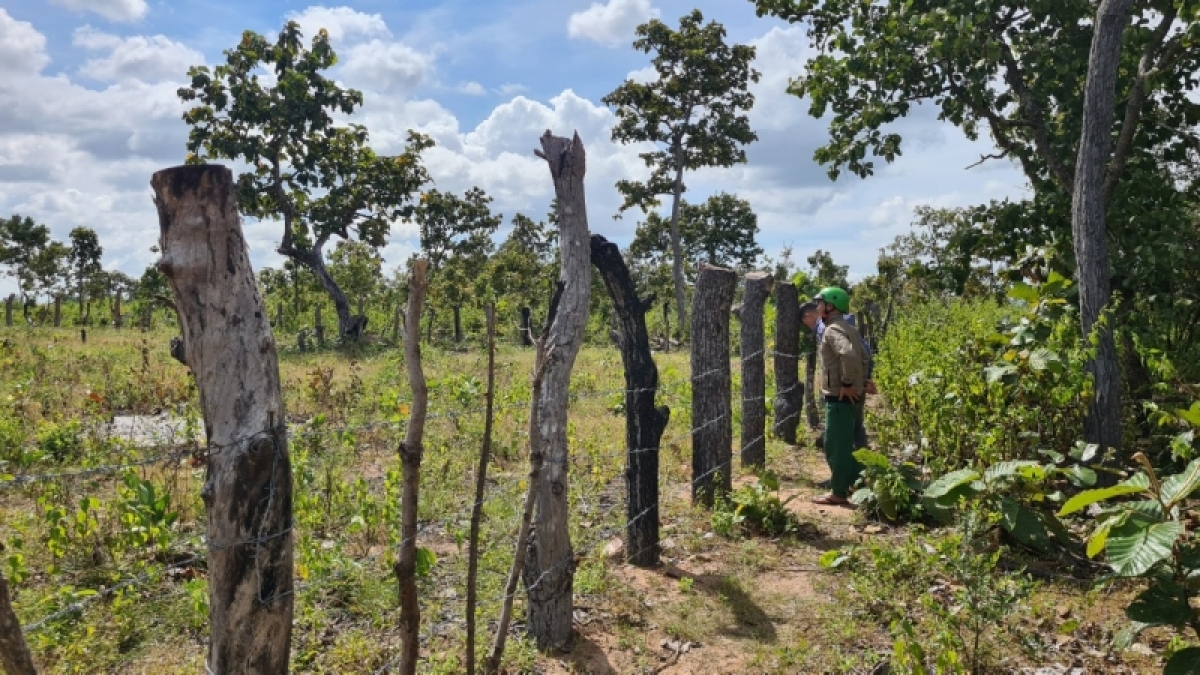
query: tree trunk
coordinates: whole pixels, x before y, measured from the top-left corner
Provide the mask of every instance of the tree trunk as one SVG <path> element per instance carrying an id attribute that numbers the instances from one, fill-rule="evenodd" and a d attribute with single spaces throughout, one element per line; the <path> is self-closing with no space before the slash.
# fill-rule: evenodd
<path id="1" fill-rule="evenodd" d="M 772 287 L 773 277 L 764 272 L 750 272 L 745 275 L 745 286 L 742 304 L 735 312 L 740 321 L 741 367 L 742 374 L 741 461 L 743 467 L 761 467 L 765 465 L 766 415 L 766 404 L 764 306 Z"/>
<path id="2" fill-rule="evenodd" d="M 716 495 L 727 495 L 731 490 L 732 444 L 731 373 L 729 335 L 730 313 L 738 278 L 733 270 L 701 263 L 693 298 L 691 335 L 693 480 L 692 485 L 692 501 L 711 507 Z"/>
<path id="3" fill-rule="evenodd" d="M 8 675 L 36 675 L 36 671 L 29 648 L 26 642 L 18 619 L 12 609 L 7 582 L 1 571 L 0 574 L 0 668 Z M 0 553 L 4 547 L 0 545 Z"/>
<path id="4" fill-rule="evenodd" d="M 559 214 L 560 272 L 561 291 L 559 305 L 548 330 L 544 379 L 537 403 L 539 424 L 538 433 L 545 457 L 545 473 L 537 497 L 537 511 L 524 576 L 528 602 L 528 629 L 542 651 L 566 646 L 572 634 L 573 555 L 569 538 L 568 461 L 567 430 L 568 394 L 571 371 L 582 342 L 588 317 L 591 280 L 590 252 L 584 183 L 586 163 L 584 147 L 577 134 L 571 139 L 552 136 L 548 130 L 541 138 L 542 151 L 537 154 L 547 161 L 553 179 Z"/>
<path id="5" fill-rule="evenodd" d="M 61 326 L 61 311 L 62 299 L 61 295 L 55 295 L 54 299 L 53 320 L 53 325 L 56 329 Z"/>
<path id="6" fill-rule="evenodd" d="M 201 495 L 206 506 L 211 638 L 207 666 L 212 673 L 283 673 L 288 671 L 293 609 L 292 485 L 285 419 L 276 351 L 263 300 L 259 295 L 236 207 L 231 170 L 219 165 L 193 165 L 158 171 L 151 179 L 160 220 L 159 269 L 166 275 L 174 294 L 183 340 L 182 356 L 197 381 L 208 443 L 207 472 Z"/>
<path id="7" fill-rule="evenodd" d="M 284 308 L 283 302 L 279 301 L 277 304 L 276 320 L 273 328 L 282 332 L 283 330 L 283 319 L 284 315 L 283 306 Z"/>
<path id="8" fill-rule="evenodd" d="M 669 302 L 664 302 L 663 307 L 664 329 L 663 337 L 664 341 L 663 348 L 664 353 L 669 353 L 671 337 L 670 333 Z"/>
<path id="9" fill-rule="evenodd" d="M 393 318 L 392 333 L 393 339 L 396 343 L 400 343 L 402 338 L 401 333 L 401 329 L 403 305 L 397 300 Z"/>
<path id="10" fill-rule="evenodd" d="M 15 294 L 10 294 L 5 301 L 5 325 L 10 328 L 13 324 L 13 306 L 15 299 Z"/>
<path id="11" fill-rule="evenodd" d="M 681 141 L 675 140 L 673 149 L 676 165 L 676 173 L 673 190 L 673 197 L 670 224 L 670 230 L 672 253 L 672 269 L 678 324 L 678 330 L 682 332 L 687 324 L 686 307 L 686 290 L 683 266 L 683 256 L 679 224 L 680 210 L 683 188 L 683 155 Z"/>
<path id="12" fill-rule="evenodd" d="M 533 344 L 531 321 L 531 311 L 529 307 L 520 307 L 520 338 L 522 346 L 532 346 Z"/>
<path id="13" fill-rule="evenodd" d="M 351 317 L 348 299 L 326 268 L 322 251 L 324 240 L 319 240 L 311 250 L 297 249 L 291 246 L 281 247 L 278 252 L 309 268 L 320 283 L 322 287 L 333 302 L 338 321 L 339 336 L 355 339 L 361 336 L 365 326 L 359 317 Z"/>
<path id="14" fill-rule="evenodd" d="M 452 307 L 453 320 L 454 338 L 455 343 L 460 343 L 462 340 L 461 308 L 456 305 Z"/>
<path id="15" fill-rule="evenodd" d="M 798 373 L 801 323 L 799 315 L 798 291 L 793 283 L 785 281 L 775 285 L 776 311 L 774 371 L 776 391 L 774 406 L 775 418 L 773 428 L 774 434 L 791 446 L 797 443 L 797 432 L 804 390 L 799 381 Z"/>
<path id="16" fill-rule="evenodd" d="M 483 442 L 476 476 L 475 495 L 472 510 L 469 538 L 467 587 L 466 645 L 466 674 L 475 675 L 476 598 L 477 592 L 478 544 L 486 482 L 488 462 L 490 458 L 494 418 L 495 364 L 495 304 L 490 304 L 486 310 L 488 360 L 487 385 L 485 404 L 485 421 Z"/>
<path id="17" fill-rule="evenodd" d="M 422 367 L 420 348 L 420 317 L 427 289 L 426 274 L 428 263 L 425 259 L 417 259 L 412 265 L 404 346 L 406 368 L 412 396 L 411 418 L 406 431 L 406 436 L 399 449 L 403 475 L 400 543 L 398 557 L 394 570 L 397 578 L 400 607 L 400 628 L 402 651 L 399 672 L 403 675 L 415 675 L 419 651 L 420 610 L 417 596 L 416 577 L 418 496 L 423 446 L 423 435 L 428 402 L 428 390 Z"/>
<path id="18" fill-rule="evenodd" d="M 314 314 L 314 327 L 317 345 L 322 348 L 325 346 L 325 335 L 322 317 L 322 307 L 319 303 L 315 305 Z"/>
<path id="19" fill-rule="evenodd" d="M 627 495 L 626 553 L 628 561 L 636 566 L 651 567 L 659 563 L 659 529 L 658 486 L 659 442 L 669 420 L 670 410 L 667 406 L 655 407 L 655 400 L 658 384 L 658 371 L 652 357 L 645 319 L 646 312 L 653 306 L 654 297 L 639 301 L 629 270 L 616 245 L 596 233 L 591 238 L 591 260 L 603 279 L 621 326 L 619 345 L 625 372 L 625 402 L 627 465 L 626 473 Z"/>
<path id="20" fill-rule="evenodd" d="M 1097 338 L 1095 359 L 1087 366 L 1095 380 L 1095 397 L 1090 406 L 1084 425 L 1084 437 L 1086 441 L 1117 450 L 1116 463 L 1121 464 L 1121 376 L 1111 324 L 1100 319 L 1110 299 L 1110 264 L 1107 242 L 1106 204 L 1103 183 L 1111 147 L 1115 92 L 1123 34 L 1128 23 L 1127 15 L 1133 0 L 1102 0 L 1097 11 L 1084 94 L 1084 107 L 1072 202 L 1072 227 L 1079 285 L 1081 328 L 1085 339 Z"/>
<path id="21" fill-rule="evenodd" d="M 116 290 L 113 313 L 113 324 L 116 329 L 121 329 L 123 320 L 121 311 L 122 293 L 122 289 Z"/>

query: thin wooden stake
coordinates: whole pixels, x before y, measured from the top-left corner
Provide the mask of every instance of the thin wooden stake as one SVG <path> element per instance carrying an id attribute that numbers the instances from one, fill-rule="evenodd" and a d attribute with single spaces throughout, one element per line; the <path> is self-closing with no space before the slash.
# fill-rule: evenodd
<path id="1" fill-rule="evenodd" d="M 476 596 L 477 588 L 478 542 L 481 521 L 487 469 L 491 450 L 494 410 L 495 334 L 495 306 L 493 302 L 487 309 L 488 364 L 485 421 L 483 444 L 479 461 L 474 502 L 470 526 L 467 589 L 467 603 L 466 672 L 471 675 L 475 673 Z"/>

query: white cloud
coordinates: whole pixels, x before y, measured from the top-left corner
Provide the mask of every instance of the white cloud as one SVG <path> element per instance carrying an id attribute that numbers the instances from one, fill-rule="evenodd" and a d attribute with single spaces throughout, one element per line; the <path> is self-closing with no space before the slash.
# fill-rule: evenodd
<path id="1" fill-rule="evenodd" d="M 515 83 L 506 83 L 499 86 L 495 91 L 502 96 L 511 96 L 528 91 L 529 89 L 526 85 Z"/>
<path id="2" fill-rule="evenodd" d="M 131 79 L 152 82 L 184 79 L 189 66 L 204 64 L 204 58 L 201 53 L 162 35 L 148 36 L 135 36 L 124 38 L 104 33 L 89 26 L 85 26 L 76 30 L 73 37 L 73 44 L 91 50 L 109 50 L 108 56 L 88 60 L 79 70 L 86 77 L 105 82 L 114 82 Z"/>
<path id="3" fill-rule="evenodd" d="M 112 21 L 129 22 L 142 18 L 147 12 L 148 8 L 146 0 L 50 0 L 52 4 L 80 12 L 90 12 L 98 14 Z"/>
<path id="4" fill-rule="evenodd" d="M 431 69 L 431 60 L 426 56 L 401 43 L 373 40 L 353 46 L 345 51 L 346 59 L 341 71 L 349 84 L 382 92 L 407 94 L 424 81 Z"/>
<path id="5" fill-rule="evenodd" d="M 365 14 L 345 6 L 331 8 L 323 6 L 311 6 L 298 13 L 290 13 L 287 18 L 298 22 L 307 42 L 323 27 L 328 33 L 331 40 L 336 43 L 345 40 L 392 36 L 380 14 Z"/>
<path id="6" fill-rule="evenodd" d="M 487 93 L 486 89 L 480 84 L 474 81 L 471 81 L 460 84 L 457 90 L 461 93 L 474 96 L 481 96 Z"/>
<path id="7" fill-rule="evenodd" d="M 46 37 L 36 30 L 31 23 L 13 19 L 4 9 L 0 7 L 0 73 L 9 74 L 34 74 L 40 72 L 50 60 L 45 51 Z"/>
<path id="8" fill-rule="evenodd" d="M 568 32 L 571 37 L 584 39 L 612 47 L 632 42 L 637 26 L 661 15 L 659 10 L 651 6 L 650 0 L 610 0 L 607 4 L 593 3 L 588 9 L 572 14 L 568 21 Z"/>

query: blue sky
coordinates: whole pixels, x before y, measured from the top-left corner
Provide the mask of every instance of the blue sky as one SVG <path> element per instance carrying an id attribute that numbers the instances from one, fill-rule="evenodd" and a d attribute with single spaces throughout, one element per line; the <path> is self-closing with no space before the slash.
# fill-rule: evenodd
<path id="1" fill-rule="evenodd" d="M 190 64 L 216 64 L 246 29 L 269 34 L 294 18 L 309 32 L 326 27 L 341 58 L 333 76 L 365 93 L 366 103 L 354 120 L 367 126 L 379 151 L 396 152 L 410 127 L 432 136 L 438 144 L 425 158 L 439 189 L 461 191 L 477 184 L 495 197 L 495 210 L 544 218 L 552 192 L 545 165 L 531 154 L 545 128 L 565 136 L 578 130 L 590 156 L 587 184 L 591 228 L 623 244 L 630 240 L 640 214 L 613 221 L 619 202 L 613 183 L 645 175 L 636 147 L 613 144 L 609 138 L 613 117 L 599 99 L 629 77 L 644 77 L 649 59 L 631 48 L 634 26 L 654 16 L 672 24 L 694 7 L 727 26 L 730 41 L 756 45 L 762 81 L 753 88 L 758 102 L 749 116 L 761 140 L 748 148 L 748 164 L 689 176 L 689 192 L 698 199 L 717 191 L 731 191 L 749 200 L 760 218 L 760 242 L 770 255 L 791 244 L 799 261 L 818 248 L 827 249 L 857 277 L 873 272 L 878 250 L 907 229 L 915 205 L 960 206 L 1023 193 L 1026 181 L 1005 161 L 964 169 L 993 148 L 986 140 L 972 143 L 925 108 L 897 125 L 905 139 L 904 156 L 866 180 L 845 176 L 834 184 L 811 156 L 825 138 L 825 123 L 807 115 L 807 103 L 784 93 L 789 79 L 801 74 L 810 51 L 803 27 L 756 16 L 749 0 L 675 2 L 665 0 L 361 1 L 321 5 L 287 2 L 97 0 L 0 0 L 0 213 L 21 213 L 46 223 L 60 240 L 79 224 L 96 229 L 105 248 L 104 266 L 136 275 L 153 261 L 158 228 L 148 186 L 153 171 L 179 163 L 184 154 L 183 104 L 174 96 Z M 255 266 L 277 264 L 278 223 L 247 222 L 246 229 Z M 415 227 L 397 222 L 385 253 L 389 265 L 399 264 L 417 245 Z"/>

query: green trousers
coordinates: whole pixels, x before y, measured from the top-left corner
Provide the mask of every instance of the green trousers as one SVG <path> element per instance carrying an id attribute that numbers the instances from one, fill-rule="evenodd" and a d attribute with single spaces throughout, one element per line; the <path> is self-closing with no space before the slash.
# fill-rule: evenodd
<path id="1" fill-rule="evenodd" d="M 831 492 L 836 496 L 845 498 L 849 497 L 851 488 L 859 477 L 862 467 L 853 455 L 855 448 L 855 435 L 858 418 L 857 406 L 849 402 L 834 402 L 826 401 L 824 443 L 824 452 L 831 471 Z"/>

